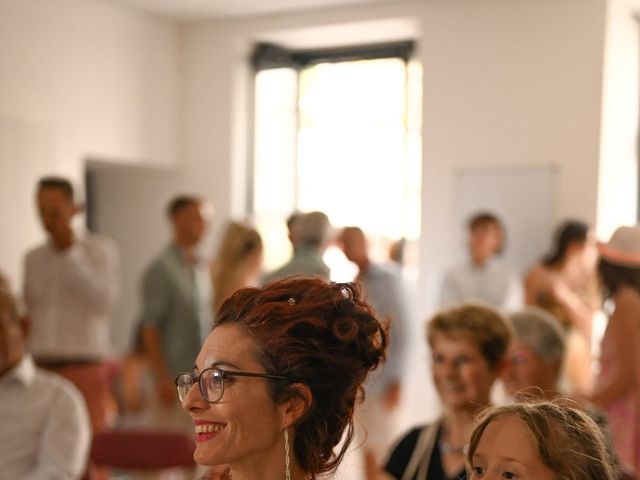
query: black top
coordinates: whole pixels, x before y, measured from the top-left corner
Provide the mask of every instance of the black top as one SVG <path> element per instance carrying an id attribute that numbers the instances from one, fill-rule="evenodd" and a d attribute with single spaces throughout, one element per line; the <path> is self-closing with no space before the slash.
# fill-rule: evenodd
<path id="1" fill-rule="evenodd" d="M 390 456 L 385 467 L 386 471 L 397 480 L 401 479 L 413 453 L 420 434 L 424 427 L 420 427 L 411 430 L 399 441 Z M 464 469 L 456 475 L 452 477 L 448 477 L 444 471 L 440 451 L 437 447 L 433 449 L 429 463 L 429 467 L 427 475 L 427 479 L 417 479 L 417 472 L 412 478 L 412 480 L 467 480 L 466 472 Z M 440 439 L 441 429 L 437 431 L 437 441 Z"/>

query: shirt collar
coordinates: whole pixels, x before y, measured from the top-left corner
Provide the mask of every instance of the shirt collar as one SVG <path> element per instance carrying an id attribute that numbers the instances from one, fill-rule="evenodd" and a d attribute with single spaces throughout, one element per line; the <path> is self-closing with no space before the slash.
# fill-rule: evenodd
<path id="1" fill-rule="evenodd" d="M 20 384 L 24 387 L 29 387 L 33 382 L 36 372 L 36 368 L 32 357 L 29 353 L 25 353 L 19 363 L 12 369 L 6 373 L 6 381 L 14 381 Z"/>
<path id="2" fill-rule="evenodd" d="M 188 266 L 193 267 L 200 264 L 202 260 L 200 256 L 199 252 L 197 248 L 192 251 L 191 256 L 189 256 L 185 250 L 180 247 L 174 242 L 169 247 L 173 255 L 177 256 L 182 263 Z"/>
<path id="3" fill-rule="evenodd" d="M 77 233 L 74 229 L 73 234 L 73 240 L 69 248 L 65 249 L 66 250 L 61 251 L 56 247 L 51 237 L 48 233 L 45 244 L 50 251 L 54 253 L 67 253 L 73 250 L 78 248 L 79 243 L 85 239 L 85 235 Z"/>

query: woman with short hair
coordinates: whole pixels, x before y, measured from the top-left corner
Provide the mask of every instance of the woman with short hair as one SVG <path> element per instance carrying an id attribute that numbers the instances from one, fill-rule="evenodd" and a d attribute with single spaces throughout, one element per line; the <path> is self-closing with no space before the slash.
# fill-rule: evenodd
<path id="1" fill-rule="evenodd" d="M 409 431 L 397 444 L 386 463 L 385 470 L 393 478 L 400 480 L 429 480 L 466 479 L 464 449 L 470 434 L 476 414 L 489 404 L 491 387 L 503 368 L 505 354 L 510 340 L 511 332 L 506 318 L 489 306 L 468 304 L 439 312 L 427 324 L 427 339 L 431 349 L 433 381 L 443 406 L 443 412 L 440 418 L 432 424 Z M 371 478 L 389 478 L 382 473 Z"/>

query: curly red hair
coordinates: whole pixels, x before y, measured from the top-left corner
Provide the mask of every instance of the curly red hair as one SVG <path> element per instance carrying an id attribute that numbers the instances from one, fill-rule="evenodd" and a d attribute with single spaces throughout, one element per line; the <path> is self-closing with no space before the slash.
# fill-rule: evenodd
<path id="1" fill-rule="evenodd" d="M 372 309 L 362 298 L 359 288 L 353 283 L 327 283 L 320 279 L 295 277 L 272 283 L 263 288 L 246 288 L 239 290 L 223 303 L 218 312 L 216 326 L 228 324 L 240 325 L 254 340 L 258 349 L 256 354 L 268 372 L 286 376 L 289 381 L 272 383 L 273 401 L 281 402 L 296 394 L 296 390 L 290 387 L 290 383 L 303 383 L 310 389 L 313 399 L 306 413 L 293 427 L 295 431 L 294 453 L 303 470 L 314 474 L 335 471 L 354 435 L 353 414 L 356 401 L 364 396 L 362 385 L 368 374 L 384 361 L 388 342 L 386 330 L 375 316 Z M 334 447 L 339 444 L 346 429 L 346 437 L 338 452 L 334 452 Z"/>

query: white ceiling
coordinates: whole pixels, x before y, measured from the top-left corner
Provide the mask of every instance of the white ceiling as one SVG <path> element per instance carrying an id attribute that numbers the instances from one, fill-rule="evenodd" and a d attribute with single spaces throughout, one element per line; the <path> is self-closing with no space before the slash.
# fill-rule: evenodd
<path id="1" fill-rule="evenodd" d="M 122 4 L 151 13 L 182 20 L 221 17 L 233 17 L 268 14 L 333 6 L 341 6 L 361 4 L 390 3 L 399 0 L 110 0 Z"/>

